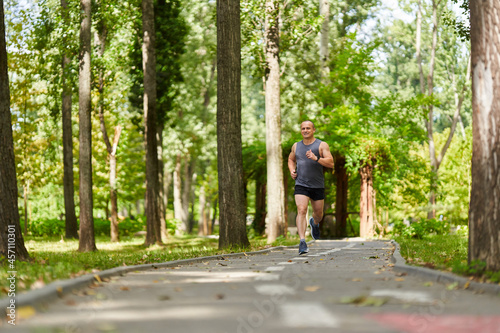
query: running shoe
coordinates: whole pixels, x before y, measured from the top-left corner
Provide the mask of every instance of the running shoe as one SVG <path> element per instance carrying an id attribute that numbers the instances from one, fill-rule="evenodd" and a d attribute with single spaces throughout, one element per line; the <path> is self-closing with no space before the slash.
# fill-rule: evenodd
<path id="1" fill-rule="evenodd" d="M 313 217 L 311 217 L 309 221 L 309 224 L 311 228 L 311 235 L 314 240 L 318 240 L 320 237 L 320 233 L 319 224 L 315 224 L 314 221 Z"/>
<path id="2" fill-rule="evenodd" d="M 299 244 L 299 255 L 301 255 L 309 252 L 307 244 L 305 241 L 306 240 L 301 240 Z"/>

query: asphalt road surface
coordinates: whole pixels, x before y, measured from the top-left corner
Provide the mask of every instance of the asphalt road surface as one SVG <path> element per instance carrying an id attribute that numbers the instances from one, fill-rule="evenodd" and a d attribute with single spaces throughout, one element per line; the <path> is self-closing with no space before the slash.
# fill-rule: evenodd
<path id="1" fill-rule="evenodd" d="M 297 248 L 274 249 L 266 253 L 211 258 L 197 262 L 142 271 L 133 271 L 120 276 L 113 276 L 86 288 L 75 290 L 56 299 L 30 307 L 20 308 L 15 328 L 4 321 L 0 327 L 1 332 L 135 332 L 139 333 L 160 332 L 244 333 L 265 332 L 282 333 L 307 332 L 362 332 L 375 333 L 406 332 L 438 333 L 456 332 L 500 333 L 500 295 L 470 290 L 456 284 L 437 283 L 393 269 L 392 256 L 394 245 L 388 241 L 365 241 L 359 240 L 325 240 L 309 243 L 309 254 L 299 256 Z"/>

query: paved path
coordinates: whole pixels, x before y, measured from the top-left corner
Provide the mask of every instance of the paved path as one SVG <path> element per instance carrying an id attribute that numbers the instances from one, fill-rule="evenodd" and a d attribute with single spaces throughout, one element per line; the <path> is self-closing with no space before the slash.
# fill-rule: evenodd
<path id="1" fill-rule="evenodd" d="M 500 333 L 500 296 L 489 293 L 480 293 L 443 284 L 430 282 L 425 279 L 396 272 L 391 268 L 392 243 L 384 241 L 323 240 L 310 244 L 310 253 L 298 257 L 297 248 L 277 249 L 264 254 L 229 257 L 172 267 L 133 272 L 104 281 L 92 287 L 70 293 L 57 300 L 52 301 L 30 318 L 17 321 L 16 332 L 137 332 L 141 333 L 158 332 L 249 333 L 260 332 L 264 333 L 323 332 L 424 332 L 428 333 L 465 332 Z M 4 323 L 0 330 L 10 333 L 12 328 Z"/>

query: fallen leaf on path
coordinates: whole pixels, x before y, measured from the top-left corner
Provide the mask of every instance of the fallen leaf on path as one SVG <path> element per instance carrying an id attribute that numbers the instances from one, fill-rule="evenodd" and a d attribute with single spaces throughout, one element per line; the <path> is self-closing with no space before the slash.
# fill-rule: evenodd
<path id="1" fill-rule="evenodd" d="M 102 281 L 99 275 L 95 274 L 94 273 L 94 277 L 97 281 L 101 283 Z"/>
<path id="2" fill-rule="evenodd" d="M 162 295 L 158 297 L 158 300 L 163 301 L 170 300 L 170 296 L 166 295 Z"/>
<path id="3" fill-rule="evenodd" d="M 395 278 L 394 281 L 401 282 L 406 280 L 403 278 Z"/>
<path id="4" fill-rule="evenodd" d="M 453 290 L 457 288 L 458 286 L 458 282 L 454 282 L 454 283 L 449 284 L 446 286 L 447 290 Z"/>
<path id="5" fill-rule="evenodd" d="M 354 278 L 350 281 L 356 282 L 360 282 L 364 280 L 361 278 Z"/>
<path id="6" fill-rule="evenodd" d="M 130 289 L 130 288 L 126 286 L 122 286 L 121 285 L 120 290 L 125 291 L 129 291 Z"/>
<path id="7" fill-rule="evenodd" d="M 107 295 L 106 295 L 102 293 L 97 293 L 96 295 L 96 299 L 99 300 L 104 300 L 108 299 Z"/>
<path id="8" fill-rule="evenodd" d="M 64 303 L 69 306 L 73 306 L 76 305 L 76 301 L 73 299 L 69 299 Z"/>
<path id="9" fill-rule="evenodd" d="M 30 306 L 22 306 L 17 309 L 16 313 L 19 319 L 27 319 L 35 315 L 36 313 L 36 311 L 34 307 Z"/>
<path id="10" fill-rule="evenodd" d="M 345 297 L 340 300 L 341 303 L 346 304 L 354 304 L 358 306 L 374 306 L 378 307 L 384 305 L 388 300 L 387 298 L 371 297 L 363 296 L 360 296 L 356 297 Z"/>
<path id="11" fill-rule="evenodd" d="M 433 282 L 429 281 L 427 282 L 426 283 L 425 281 L 424 286 L 429 287 L 433 285 Z"/>
<path id="12" fill-rule="evenodd" d="M 218 294 L 214 296 L 216 297 L 215 298 L 218 300 L 224 299 L 225 296 L 222 294 Z"/>
<path id="13" fill-rule="evenodd" d="M 322 287 L 318 286 L 308 286 L 304 288 L 304 290 L 310 292 L 314 292 L 320 289 Z"/>
<path id="14" fill-rule="evenodd" d="M 178 292 L 182 292 L 184 290 L 180 287 L 176 287 L 175 286 L 174 291 Z"/>

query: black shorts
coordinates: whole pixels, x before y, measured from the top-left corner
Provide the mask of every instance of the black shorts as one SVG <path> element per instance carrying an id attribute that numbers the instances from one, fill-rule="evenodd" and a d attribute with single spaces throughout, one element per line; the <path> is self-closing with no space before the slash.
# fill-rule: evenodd
<path id="1" fill-rule="evenodd" d="M 299 185 L 295 185 L 295 188 L 294 195 L 304 195 L 315 201 L 320 200 L 324 200 L 325 198 L 325 192 L 324 188 L 310 188 Z"/>

